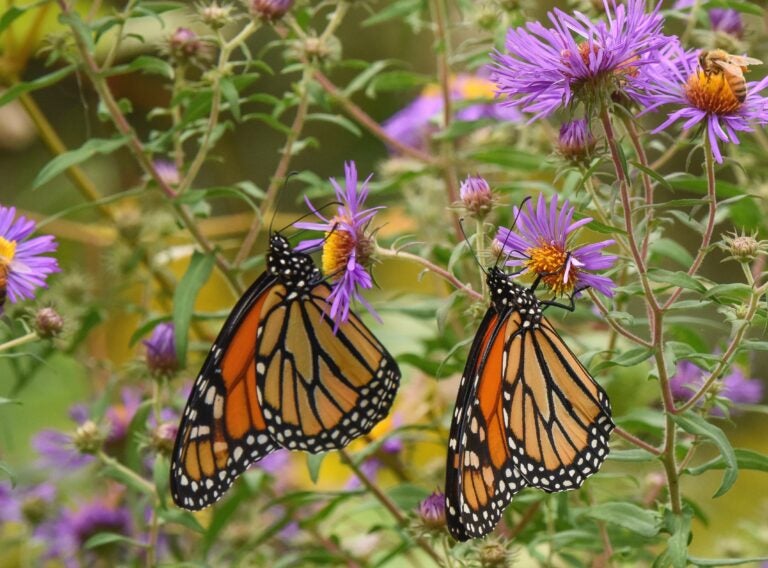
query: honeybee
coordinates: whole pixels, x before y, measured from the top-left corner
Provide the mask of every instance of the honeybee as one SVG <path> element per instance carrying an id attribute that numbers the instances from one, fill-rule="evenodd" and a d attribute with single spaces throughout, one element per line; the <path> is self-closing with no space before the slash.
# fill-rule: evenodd
<path id="1" fill-rule="evenodd" d="M 754 58 L 744 56 L 732 55 L 721 49 L 716 49 L 712 50 L 701 50 L 698 60 L 701 67 L 707 77 L 722 73 L 732 92 L 739 102 L 743 103 L 745 101 L 747 92 L 744 73 L 749 65 L 755 65 L 763 63 L 759 60 Z"/>

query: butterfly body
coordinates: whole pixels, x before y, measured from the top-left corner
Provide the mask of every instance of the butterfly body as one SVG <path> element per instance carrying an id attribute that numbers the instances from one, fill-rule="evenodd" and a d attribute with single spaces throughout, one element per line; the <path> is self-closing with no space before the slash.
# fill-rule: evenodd
<path id="1" fill-rule="evenodd" d="M 608 398 L 543 315 L 545 307 L 532 290 L 519 285 L 499 268 L 489 269 L 487 281 L 491 295 L 491 304 L 475 337 L 461 381 L 451 426 L 446 473 L 446 507 L 449 531 L 458 541 L 484 536 L 494 528 L 513 496 L 528 485 L 552 492 L 574 489 L 599 468 L 608 453 L 607 439 L 613 427 Z"/>
<path id="2" fill-rule="evenodd" d="M 388 413 L 399 384 L 400 372 L 394 359 L 354 314 L 335 329 L 327 301 L 331 290 L 309 255 L 293 250 L 284 236 L 271 235 L 266 269 L 238 301 L 209 352 L 187 403 L 172 457 L 171 490 L 176 505 L 195 511 L 216 502 L 247 467 L 280 447 L 315 452 L 340 448 L 367 432 Z"/>

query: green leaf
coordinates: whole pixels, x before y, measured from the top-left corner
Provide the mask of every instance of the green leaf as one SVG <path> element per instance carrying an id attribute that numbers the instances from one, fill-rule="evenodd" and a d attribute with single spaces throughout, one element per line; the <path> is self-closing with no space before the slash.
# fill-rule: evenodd
<path id="1" fill-rule="evenodd" d="M 142 55 L 137 57 L 125 65 L 116 66 L 111 68 L 104 73 L 104 76 L 110 76 L 138 72 L 163 76 L 169 79 L 173 78 L 174 72 L 173 67 L 163 59 L 157 57 L 146 55 Z"/>
<path id="2" fill-rule="evenodd" d="M 647 462 L 656 460 L 658 457 L 651 453 L 641 448 L 634 448 L 636 449 L 620 450 L 613 450 L 608 454 L 607 459 L 612 461 L 625 462 Z"/>
<path id="3" fill-rule="evenodd" d="M 693 262 L 693 256 L 681 245 L 672 239 L 662 238 L 652 240 L 651 245 L 652 254 L 671 259 L 682 267 L 689 267 Z"/>
<path id="4" fill-rule="evenodd" d="M 420 502 L 429 495 L 429 491 L 422 487 L 414 484 L 403 483 L 387 490 L 387 494 L 401 510 L 407 511 L 416 509 Z"/>
<path id="5" fill-rule="evenodd" d="M 318 480 L 320 470 L 322 463 L 327 455 L 327 452 L 319 452 L 321 453 L 314 454 L 310 453 L 306 454 L 307 460 L 307 466 L 309 475 L 312 482 L 316 484 Z"/>
<path id="6" fill-rule="evenodd" d="M 351 81 L 348 84 L 342 92 L 347 98 L 359 90 L 365 87 L 372 79 L 386 68 L 392 65 L 394 61 L 388 60 L 381 60 L 369 65 L 367 64 L 365 69 Z"/>
<path id="7" fill-rule="evenodd" d="M 738 468 L 743 469 L 768 472 L 768 456 L 752 450 L 736 448 L 734 451 Z M 686 473 L 696 476 L 710 470 L 719 470 L 726 469 L 728 466 L 725 460 L 721 455 L 707 462 L 694 467 L 686 468 Z"/>
<path id="8" fill-rule="evenodd" d="M 595 505 L 585 511 L 586 516 L 595 519 L 605 521 L 611 525 L 617 525 L 630 531 L 648 538 L 655 536 L 660 531 L 660 519 L 658 514 L 652 511 L 647 510 L 630 503 L 614 502 Z"/>
<path id="9" fill-rule="evenodd" d="M 682 176 L 672 179 L 668 179 L 669 185 L 674 189 L 707 195 L 707 180 L 702 178 L 694 178 L 686 176 Z M 716 184 L 716 193 L 718 198 L 725 198 L 743 195 L 745 192 L 741 187 L 724 181 L 718 180 Z M 703 200 L 701 204 L 706 204 Z"/>
<path id="10" fill-rule="evenodd" d="M 215 260 L 213 254 L 205 254 L 195 251 L 191 259 L 187 270 L 174 293 L 173 304 L 173 319 L 175 331 L 176 351 L 180 369 L 185 367 L 189 327 L 194 309 L 194 304 L 200 289 L 208 279 L 213 268 Z"/>
<path id="11" fill-rule="evenodd" d="M 726 493 L 732 486 L 735 482 L 738 476 L 738 464 L 735 452 L 729 441 L 721 429 L 714 425 L 708 422 L 702 417 L 691 412 L 686 412 L 685 414 L 673 415 L 675 422 L 684 430 L 695 435 L 705 438 L 713 443 L 719 450 L 724 461 L 724 466 L 725 472 L 723 476 L 723 481 L 713 497 L 719 497 Z"/>
<path id="12" fill-rule="evenodd" d="M 307 115 L 306 120 L 311 121 L 313 120 L 327 122 L 337 125 L 358 137 L 362 136 L 362 132 L 358 126 L 347 118 L 333 114 L 323 113 L 312 113 Z"/>
<path id="13" fill-rule="evenodd" d="M 16 399 L 12 399 L 3 397 L 0 397 L 0 406 L 10 404 L 20 405 L 22 404 L 20 400 Z"/>
<path id="14" fill-rule="evenodd" d="M 711 0 L 702 4 L 702 9 L 708 10 L 712 8 L 729 8 L 744 13 L 751 14 L 762 17 L 764 13 L 764 9 L 758 5 L 751 2 L 736 0 Z"/>
<path id="15" fill-rule="evenodd" d="M 4 462 L 0 461 L 0 472 L 4 473 L 8 477 L 11 482 L 12 487 L 15 487 L 16 483 L 16 477 L 14 473 L 8 465 Z"/>
<path id="16" fill-rule="evenodd" d="M 711 566 L 715 567 L 739 565 L 744 564 L 758 564 L 768 561 L 768 556 L 743 558 L 733 558 L 711 559 L 707 559 L 689 556 L 687 561 L 694 566 Z"/>
<path id="17" fill-rule="evenodd" d="M 83 162 L 98 154 L 108 154 L 125 145 L 128 141 L 128 136 L 123 136 L 118 138 L 108 139 L 90 139 L 78 149 L 69 151 L 59 155 L 45 165 L 40 171 L 32 183 L 33 189 L 37 188 L 51 180 L 67 169 Z"/>
<path id="18" fill-rule="evenodd" d="M 602 361 L 595 366 L 594 372 L 596 373 L 603 369 L 617 366 L 630 367 L 642 363 L 653 355 L 654 351 L 655 350 L 643 347 L 639 347 L 625 351 L 618 355 L 606 361 Z"/>
<path id="19" fill-rule="evenodd" d="M 710 287 L 703 295 L 704 298 L 711 298 L 720 303 L 740 302 L 745 300 L 752 294 L 752 289 L 749 285 L 742 283 L 731 283 L 729 284 L 720 284 Z"/>
<path id="20" fill-rule="evenodd" d="M 670 535 L 667 541 L 667 547 L 662 553 L 653 563 L 653 568 L 685 568 L 687 564 L 687 549 L 690 538 L 690 529 L 692 514 L 687 508 L 681 515 L 675 515 L 668 511 L 665 512 L 664 521 L 664 528 Z"/>
<path id="21" fill-rule="evenodd" d="M 13 5 L 8 7 L 6 3 L 5 11 L 0 19 L 0 34 L 19 17 L 29 10 L 50 2 L 52 0 L 39 0 L 39 1 L 20 7 Z"/>
<path id="22" fill-rule="evenodd" d="M 240 100 L 239 93 L 237 88 L 232 80 L 226 77 L 223 77 L 220 82 L 220 87 L 222 95 L 229 105 L 230 111 L 237 122 L 241 122 Z"/>
<path id="23" fill-rule="evenodd" d="M 400 91 L 424 86 L 432 81 L 430 76 L 402 70 L 395 71 L 383 72 L 374 78 L 366 89 L 366 95 L 373 98 L 377 93 L 381 92 Z"/>
<path id="24" fill-rule="evenodd" d="M 400 0 L 391 3 L 382 9 L 377 9 L 372 16 L 363 21 L 362 26 L 367 27 L 394 19 L 400 19 L 420 10 L 422 6 L 422 0 Z"/>
<path id="25" fill-rule="evenodd" d="M 148 545 L 139 541 L 125 536 L 121 534 L 106 532 L 101 532 L 89 538 L 82 546 L 86 549 L 91 549 L 110 544 L 119 542 L 123 543 L 127 543 L 140 548 L 147 548 Z"/>
<path id="26" fill-rule="evenodd" d="M 752 351 L 768 351 L 768 341 L 748 340 L 742 340 L 739 345 L 739 350 Z"/>
<path id="27" fill-rule="evenodd" d="M 169 509 L 160 509 L 158 512 L 158 516 L 164 523 L 181 525 L 193 531 L 201 534 L 205 533 L 205 530 L 193 514 L 189 512 L 175 508 Z"/>
<path id="28" fill-rule="evenodd" d="M 681 271 L 671 271 L 660 269 L 650 269 L 648 272 L 648 278 L 652 281 L 659 283 L 665 283 L 672 284 L 681 288 L 692 290 L 702 293 L 706 291 L 705 286 L 697 280 L 686 273 Z"/>
<path id="29" fill-rule="evenodd" d="M 550 168 L 551 166 L 544 162 L 540 156 L 530 153 L 505 147 L 497 147 L 495 148 L 487 148 L 470 152 L 468 158 L 483 163 L 491 164 L 510 168 L 521 171 L 535 171 Z"/>
<path id="30" fill-rule="evenodd" d="M 60 69 L 31 81 L 17 83 L 13 85 L 0 95 L 0 107 L 4 106 L 24 93 L 41 89 L 52 85 L 60 81 L 68 76 L 76 70 L 76 65 L 70 65 Z"/>
<path id="31" fill-rule="evenodd" d="M 93 55 L 95 48 L 92 31 L 83 20 L 78 12 L 74 11 L 69 11 L 60 13 L 59 18 L 59 22 L 63 25 L 70 27 L 76 35 L 80 37 L 82 41 L 86 44 L 86 49 Z"/>
<path id="32" fill-rule="evenodd" d="M 672 188 L 666 178 L 657 172 L 645 166 L 640 163 L 635 161 L 629 162 L 636 168 L 655 180 L 661 185 L 667 189 L 672 190 Z"/>

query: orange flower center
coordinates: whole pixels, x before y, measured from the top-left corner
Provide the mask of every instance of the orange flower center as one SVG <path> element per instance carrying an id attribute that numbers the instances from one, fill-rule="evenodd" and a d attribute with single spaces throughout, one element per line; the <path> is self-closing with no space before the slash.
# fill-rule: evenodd
<path id="1" fill-rule="evenodd" d="M 558 246 L 541 242 L 539 247 L 527 249 L 526 253 L 529 257 L 525 264 L 529 271 L 541 277 L 542 281 L 558 296 L 572 292 L 577 278 L 577 269 L 572 263 L 570 268 L 568 281 L 564 283 L 564 274 L 565 266 L 568 256 L 566 252 Z"/>
<path id="2" fill-rule="evenodd" d="M 728 114 L 736 111 L 743 105 L 735 96 L 726 78 L 724 73 L 714 73 L 708 74 L 700 69 L 689 77 L 685 87 L 686 96 L 691 103 L 701 110 L 717 114 Z"/>
<path id="3" fill-rule="evenodd" d="M 15 241 L 10 241 L 0 236 L 0 264 L 6 265 L 6 266 L 10 264 L 14 258 L 16 250 L 17 242 Z"/>
<path id="4" fill-rule="evenodd" d="M 322 251 L 322 269 L 324 274 L 335 277 L 343 273 L 347 265 L 350 256 L 355 250 L 355 240 L 354 236 L 344 229 L 338 228 L 334 230 L 326 233 L 326 239 Z"/>

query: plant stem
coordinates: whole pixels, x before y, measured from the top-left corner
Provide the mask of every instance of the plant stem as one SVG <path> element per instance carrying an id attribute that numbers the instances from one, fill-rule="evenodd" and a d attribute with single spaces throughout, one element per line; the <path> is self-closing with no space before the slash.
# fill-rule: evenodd
<path id="1" fill-rule="evenodd" d="M 33 342 L 40 339 L 37 333 L 33 331 L 27 334 L 4 343 L 0 344 L 0 352 L 4 351 L 29 343 Z"/>
<path id="2" fill-rule="evenodd" d="M 642 240 L 642 248 L 641 252 L 642 258 L 646 259 L 647 257 L 650 234 L 650 226 L 653 220 L 654 212 L 652 205 L 654 201 L 654 188 L 649 176 L 646 172 L 642 171 L 640 174 L 642 179 L 645 193 L 645 202 L 646 210 L 644 238 Z M 635 124 L 631 118 L 624 116 L 623 121 L 625 127 L 629 135 L 637 157 L 640 164 L 646 168 L 649 167 L 646 153 L 636 128 Z"/>
<path id="3" fill-rule="evenodd" d="M 405 516 L 398 508 L 396 504 L 389 499 L 365 474 L 354 462 L 345 449 L 340 449 L 339 453 L 342 459 L 352 470 L 361 482 L 390 513 L 403 529 L 408 529 L 408 520 Z M 423 550 L 440 566 L 444 564 L 443 560 L 427 540 L 418 535 L 412 535 L 417 544 Z"/>
<path id="4" fill-rule="evenodd" d="M 687 129 L 682 131 L 676 140 L 649 166 L 651 170 L 657 171 L 673 157 L 675 156 L 678 150 L 688 138 L 690 134 L 690 130 Z"/>
<path id="5" fill-rule="evenodd" d="M 485 237 L 484 224 L 482 219 L 477 219 L 476 226 L 476 248 L 478 260 L 482 263 L 485 255 Z M 484 299 L 488 297 L 487 281 L 484 273 L 481 272 L 480 278 L 481 284 L 481 292 Z"/>
<path id="6" fill-rule="evenodd" d="M 455 276 L 451 273 L 428 260 L 414 254 L 404 251 L 377 247 L 375 253 L 385 257 L 394 258 L 402 258 L 420 264 L 432 272 L 449 282 L 456 288 L 469 295 L 472 299 L 479 300 L 483 300 L 484 296 L 462 282 Z"/>
<path id="7" fill-rule="evenodd" d="M 628 441 L 634 445 L 643 449 L 657 456 L 661 456 L 662 451 L 655 447 L 649 444 L 620 427 L 616 427 L 614 431 L 617 435 L 623 438 Z"/>
<path id="8" fill-rule="evenodd" d="M 699 249 L 690 267 L 686 273 L 690 276 L 695 275 L 699 269 L 706 255 L 707 255 L 714 229 L 716 218 L 717 203 L 716 186 L 716 180 L 714 166 L 714 160 L 709 133 L 705 131 L 704 138 L 705 167 L 707 178 L 707 189 L 708 211 L 707 222 Z M 681 295 L 683 288 L 677 287 L 670 295 L 664 304 L 663 309 L 668 309 L 677 299 Z"/>
<path id="9" fill-rule="evenodd" d="M 630 340 L 639 345 L 650 348 L 652 343 L 636 335 L 619 324 L 616 320 L 609 316 L 609 312 L 606 306 L 602 302 L 593 289 L 588 289 L 587 292 L 589 294 L 592 301 L 601 313 L 613 330 Z"/>
<path id="10" fill-rule="evenodd" d="M 140 476 L 135 472 L 121 463 L 117 460 L 109 456 L 102 451 L 99 451 L 97 455 L 98 459 L 105 465 L 109 466 L 121 472 L 121 474 L 131 479 L 135 483 L 140 486 L 142 486 L 147 493 L 156 497 L 157 493 L 154 484 Z"/>
<path id="11" fill-rule="evenodd" d="M 239 266 L 248 256 L 258 236 L 265 217 L 275 200 L 278 190 L 284 183 L 292 157 L 293 148 L 301 133 L 305 122 L 309 105 L 309 86 L 313 73 L 312 67 L 308 65 L 304 69 L 304 74 L 298 87 L 299 91 L 299 100 L 296 113 L 281 154 L 280 160 L 271 180 L 260 208 L 259 214 L 254 220 L 234 260 L 234 265 Z"/>

